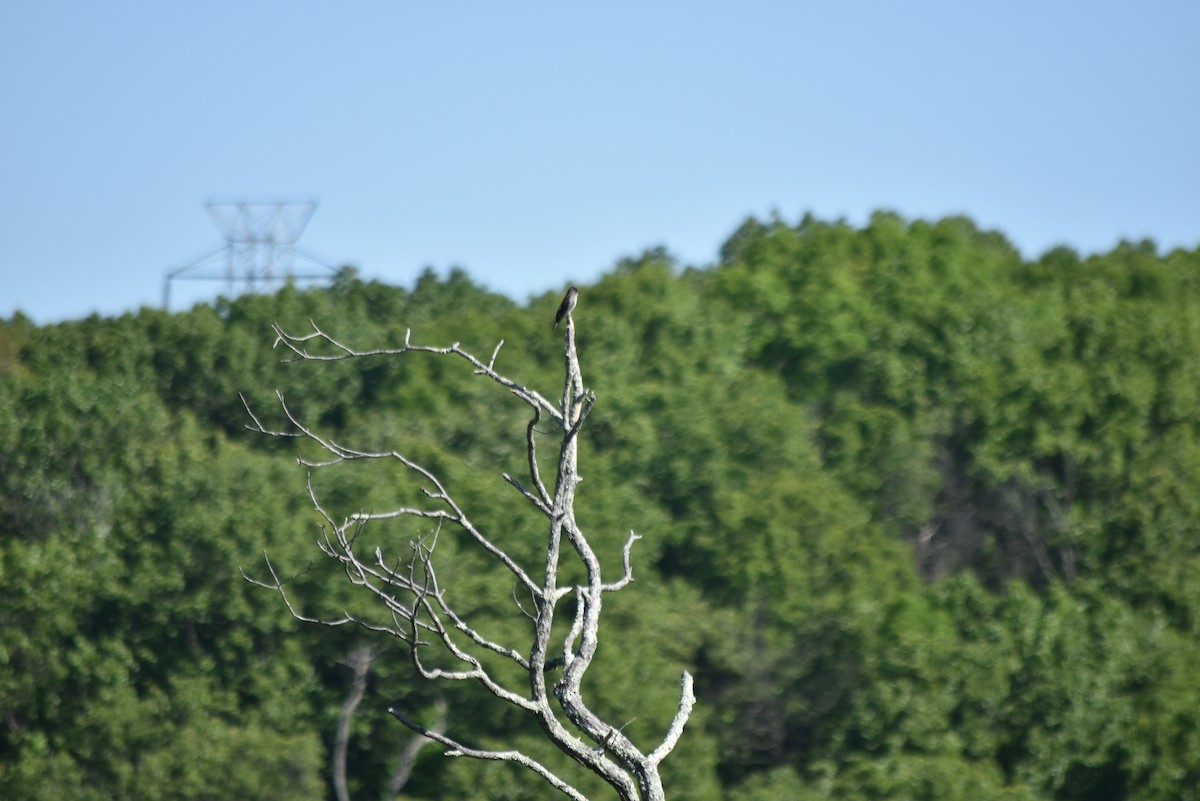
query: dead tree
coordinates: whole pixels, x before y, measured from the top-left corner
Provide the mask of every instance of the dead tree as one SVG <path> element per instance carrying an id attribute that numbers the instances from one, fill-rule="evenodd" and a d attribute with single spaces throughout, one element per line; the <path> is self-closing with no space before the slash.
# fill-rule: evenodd
<path id="1" fill-rule="evenodd" d="M 301 613 L 269 560 L 270 582 L 256 582 L 278 592 L 296 618 L 331 625 L 355 624 L 405 641 L 413 668 L 426 679 L 476 681 L 496 698 L 533 716 L 554 746 L 609 784 L 622 799 L 649 801 L 665 799 L 658 766 L 678 742 L 694 704 L 692 676 L 682 673 L 680 704 L 660 743 L 648 753 L 633 743 L 618 726 L 601 719 L 584 700 L 580 685 L 596 653 L 604 594 L 621 590 L 632 581 L 631 550 L 638 536 L 631 530 L 623 549 L 623 576 L 605 582 L 599 560 L 575 516 L 579 433 L 593 407 L 595 396 L 584 388 L 569 305 L 565 300 L 565 381 L 557 404 L 495 370 L 502 340 L 485 363 L 455 343 L 447 347 L 414 345 L 407 331 L 401 348 L 361 351 L 345 346 L 312 323 L 312 331 L 297 337 L 276 326 L 276 347 L 283 346 L 298 360 L 319 361 L 377 357 L 400 358 L 415 351 L 463 360 L 479 377 L 493 382 L 527 403 L 531 415 L 526 430 L 528 484 L 507 473 L 502 477 L 546 518 L 545 562 L 537 573 L 519 563 L 471 521 L 457 499 L 435 474 L 397 450 L 383 452 L 354 449 L 327 438 L 293 415 L 281 393 L 276 395 L 291 430 L 266 429 L 247 404 L 254 430 L 271 435 L 306 438 L 325 452 L 322 460 L 299 459 L 309 470 L 308 493 L 324 525 L 319 545 L 326 556 L 340 563 L 352 583 L 371 593 L 388 612 L 386 623 L 348 613 L 336 619 L 317 619 Z M 451 531 L 498 562 L 532 600 L 532 642 L 521 647 L 488 639 L 455 609 L 449 588 L 439 583 L 435 562 L 437 540 Z M 336 521 L 313 487 L 312 470 L 352 460 L 393 460 L 419 481 L 426 502 L 379 512 L 361 512 Z M 476 749 L 436 728 L 427 728 L 394 707 L 388 712 L 413 731 L 447 747 L 445 755 L 512 762 L 529 768 L 567 796 L 582 801 L 583 794 L 549 768 L 520 751 Z M 432 532 L 408 542 L 406 558 L 377 547 L 368 555 L 355 550 L 362 529 L 377 521 L 407 519 L 433 526 Z M 552 491 L 546 487 L 537 461 L 537 426 L 549 419 L 559 450 Z M 488 667 L 487 660 L 499 656 L 527 676 L 527 686 L 516 686 Z M 560 566 L 571 555 L 582 563 L 585 582 L 560 587 Z M 576 602 L 568 633 L 554 636 L 555 615 L 568 597 Z M 434 644 L 440 645 L 458 667 L 450 669 L 432 665 L 424 656 Z"/>

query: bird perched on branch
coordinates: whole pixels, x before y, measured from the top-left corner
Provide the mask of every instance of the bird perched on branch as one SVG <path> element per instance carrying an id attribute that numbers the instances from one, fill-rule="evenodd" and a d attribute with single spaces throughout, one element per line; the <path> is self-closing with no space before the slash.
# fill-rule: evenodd
<path id="1" fill-rule="evenodd" d="M 573 311 L 577 303 L 578 297 L 578 289 L 572 285 L 568 290 L 557 312 L 554 327 L 555 331 L 564 318 L 569 317 Z"/>

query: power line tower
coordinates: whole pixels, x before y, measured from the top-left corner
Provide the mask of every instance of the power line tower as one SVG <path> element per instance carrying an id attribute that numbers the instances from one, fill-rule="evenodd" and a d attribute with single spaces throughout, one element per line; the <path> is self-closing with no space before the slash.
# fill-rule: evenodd
<path id="1" fill-rule="evenodd" d="M 266 202 L 241 200 L 205 203 L 205 209 L 224 238 L 224 244 L 193 262 L 169 271 L 165 276 L 163 294 L 163 309 L 169 309 L 171 284 L 178 280 L 225 281 L 232 297 L 239 288 L 251 292 L 264 291 L 279 283 L 296 280 L 326 280 L 332 277 L 334 269 L 316 257 L 298 249 L 296 243 L 317 208 L 316 200 L 282 200 Z"/>

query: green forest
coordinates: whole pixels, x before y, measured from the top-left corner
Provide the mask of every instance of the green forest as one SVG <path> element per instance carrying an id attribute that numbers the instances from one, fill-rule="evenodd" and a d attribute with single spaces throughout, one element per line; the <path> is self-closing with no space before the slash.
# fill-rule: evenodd
<path id="1" fill-rule="evenodd" d="M 605 564 L 617 569 L 631 528 L 635 582 L 605 603 L 599 650 L 584 687 L 594 705 L 651 748 L 673 716 L 683 669 L 695 675 L 696 711 L 662 771 L 668 798 L 703 800 L 1181 801 L 1200 797 L 1200 249 L 1163 252 L 1148 240 L 1085 256 L 1063 246 L 1028 260 L 1003 235 L 958 216 L 930 222 L 879 211 L 864 226 L 814 219 L 748 219 L 727 239 L 713 265 L 685 267 L 660 248 L 623 260 L 581 292 L 574 319 L 584 376 L 597 401 L 579 435 L 580 484 L 575 511 Z M 541 729 L 470 684 L 418 679 L 403 644 L 370 630 L 299 623 L 278 594 L 246 580 L 266 578 L 268 556 L 301 614 L 328 618 L 372 604 L 317 547 L 320 530 L 295 442 L 254 432 L 247 406 L 267 424 L 281 423 L 278 389 L 296 415 L 340 442 L 412 454 L 451 486 L 474 520 L 536 564 L 546 525 L 501 474 L 524 474 L 527 408 L 463 364 L 420 352 L 335 362 L 289 361 L 271 326 L 302 335 L 314 324 L 357 349 L 458 344 L 486 360 L 502 339 L 497 369 L 552 399 L 562 391 L 562 331 L 551 331 L 561 289 L 521 304 L 482 288 L 463 271 L 426 272 L 410 287 L 385 286 L 344 267 L 329 286 L 236 297 L 172 314 L 158 309 L 39 326 L 19 314 L 0 324 L 0 798 L 32 800 L 336 799 L 340 763 L 349 800 L 563 798 L 528 770 L 418 750 L 390 706 L 475 746 L 545 752 Z M 438 547 L 462 566 L 454 585 L 476 620 L 517 639 L 528 626 L 504 571 L 445 537 Z M 336 469 L 321 488 L 342 510 L 386 506 L 412 490 L 391 472 Z M 586 777 L 571 776 L 598 799 L 613 796 Z"/>

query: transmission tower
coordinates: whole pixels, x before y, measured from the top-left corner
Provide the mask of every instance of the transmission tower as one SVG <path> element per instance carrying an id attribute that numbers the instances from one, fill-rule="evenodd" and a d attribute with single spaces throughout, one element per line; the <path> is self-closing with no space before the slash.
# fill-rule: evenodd
<path id="1" fill-rule="evenodd" d="M 319 259 L 300 250 L 296 243 L 317 208 L 316 200 L 284 200 L 267 202 L 244 201 L 206 202 L 205 209 L 224 238 L 224 244 L 193 262 L 169 271 L 164 279 L 163 308 L 169 310 L 171 283 L 180 280 L 225 281 L 232 297 L 240 289 L 250 292 L 264 291 L 282 282 L 304 280 L 326 280 L 332 277 L 334 269 Z"/>

